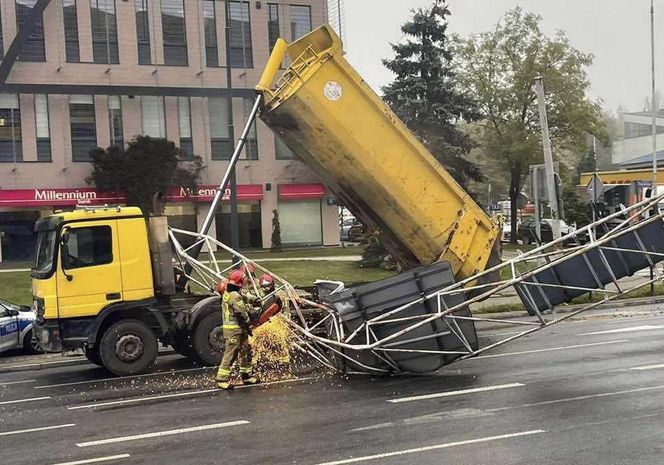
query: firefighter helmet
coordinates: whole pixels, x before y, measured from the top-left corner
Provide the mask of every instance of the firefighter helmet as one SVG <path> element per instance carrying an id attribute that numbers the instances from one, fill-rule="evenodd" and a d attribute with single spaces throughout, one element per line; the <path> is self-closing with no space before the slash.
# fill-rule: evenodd
<path id="1" fill-rule="evenodd" d="M 239 287 L 242 287 L 244 282 L 244 275 L 243 271 L 238 270 L 234 270 L 234 271 L 230 273 L 228 283 Z"/>

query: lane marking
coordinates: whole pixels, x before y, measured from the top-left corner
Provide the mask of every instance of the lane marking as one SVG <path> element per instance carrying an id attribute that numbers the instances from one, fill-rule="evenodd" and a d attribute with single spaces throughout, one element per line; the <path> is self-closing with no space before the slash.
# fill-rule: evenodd
<path id="1" fill-rule="evenodd" d="M 64 428 L 71 427 L 75 426 L 75 424 L 65 424 L 61 425 L 57 425 L 45 427 L 41 427 L 21 430 L 12 431 L 4 432 L 0 432 L 0 436 L 11 435 L 42 431 L 58 429 Z"/>
<path id="2" fill-rule="evenodd" d="M 387 402 L 394 403 L 399 403 L 417 401 L 429 399 L 455 396 L 476 393 L 507 389 L 526 386 L 525 384 L 519 383 L 511 383 L 507 384 L 490 386 L 453 391 L 449 391 L 429 394 L 407 397 L 402 398 L 388 399 Z"/>
<path id="3" fill-rule="evenodd" d="M 35 380 L 25 380 L 21 381 L 5 382 L 0 382 L 0 387 L 4 386 L 20 384 L 24 384 L 33 383 L 37 381 Z"/>
<path id="4" fill-rule="evenodd" d="M 96 463 L 121 459 L 128 458 L 130 457 L 130 454 L 122 454 L 118 455 L 108 456 L 76 461 L 70 462 L 63 462 L 54 465 L 81 465 L 85 464 Z"/>
<path id="5" fill-rule="evenodd" d="M 540 349 L 525 351 L 506 353 L 487 355 L 470 358 L 467 360 L 474 360 L 492 358 L 510 356 L 528 354 L 563 350 L 580 348 L 598 346 L 621 343 L 625 342 L 629 342 L 629 340 L 616 340 L 610 341 L 593 343 L 573 345 Z"/>
<path id="6" fill-rule="evenodd" d="M 195 391 L 162 395 L 121 400 L 97 403 L 87 404 L 70 407 L 67 407 L 68 410 L 86 409 L 106 406 L 127 404 L 131 403 L 144 402 L 157 399 L 165 399 L 169 398 L 182 397 L 215 392 L 220 390 L 215 388 L 206 390 Z"/>
<path id="7" fill-rule="evenodd" d="M 45 365 L 49 365 L 67 363 L 76 363 L 86 359 L 84 357 L 74 359 L 70 360 L 63 360 L 48 362 L 36 363 L 17 365 L 8 365 L 1 368 L 5 369 L 25 368 L 32 367 L 40 367 Z"/>
<path id="8" fill-rule="evenodd" d="M 35 389 L 43 389 L 76 385 L 89 384 L 95 384 L 110 381 L 118 381 L 138 378 L 159 376 L 160 375 L 172 374 L 214 369 L 214 367 L 202 367 L 200 368 L 196 368 L 180 370 L 170 371 L 128 376 L 123 377 L 105 378 L 94 380 L 81 381 L 64 383 L 58 384 L 35 386 Z"/>
<path id="9" fill-rule="evenodd" d="M 317 465 L 340 465 L 373 460 L 404 455 L 424 452 L 461 446 L 488 442 L 545 433 L 545 430 L 533 430 L 521 432 L 481 438 L 435 445 L 384 453 L 358 457 L 342 460 L 321 463 Z"/>
<path id="10" fill-rule="evenodd" d="M 660 369 L 664 368 L 664 364 L 657 364 L 655 365 L 650 365 L 634 367 L 630 368 L 630 370 L 635 370 L 642 371 L 649 370 Z"/>
<path id="11" fill-rule="evenodd" d="M 209 430 L 249 424 L 250 422 L 246 420 L 238 420 L 234 421 L 214 424 L 185 428 L 155 432 L 129 436 L 111 438 L 107 439 L 85 442 L 75 444 L 79 447 L 87 447 L 121 442 L 160 437 Z"/>
<path id="12" fill-rule="evenodd" d="M 535 403 L 523 404 L 519 406 L 510 406 L 484 410 L 486 412 L 495 412 L 521 408 L 555 404 L 569 402 L 599 398 L 610 397 L 620 395 L 638 393 L 664 389 L 664 385 L 653 386 L 640 388 L 610 392 L 565 398 L 539 402 Z"/>
<path id="13" fill-rule="evenodd" d="M 47 400 L 52 398 L 49 396 L 43 396 L 45 397 L 41 397 L 22 399 L 14 400 L 10 401 L 6 401 L 0 402 L 0 405 L 6 405 L 18 403 L 22 403 L 36 401 Z"/>
<path id="14" fill-rule="evenodd" d="M 200 394 L 216 393 L 221 391 L 217 388 L 210 389 L 175 393 L 152 396 L 118 400 L 114 401 L 102 402 L 93 403 L 68 407 L 66 408 L 70 410 L 89 409 L 99 407 L 145 402 L 158 399 L 166 399 L 171 398 L 192 396 Z M 297 379 L 277 381 L 252 385 L 243 385 L 235 386 L 235 389 L 243 389 L 264 387 L 274 385 L 291 383 L 305 381 L 315 379 L 314 377 L 306 377 Z"/>
<path id="15" fill-rule="evenodd" d="M 641 326 L 629 327 L 625 328 L 621 328 L 610 330 L 601 331 L 579 334 L 577 336 L 589 336 L 596 335 L 611 334 L 627 332 L 635 332 L 646 331 L 651 330 L 664 329 L 664 325 L 643 325 Z"/>

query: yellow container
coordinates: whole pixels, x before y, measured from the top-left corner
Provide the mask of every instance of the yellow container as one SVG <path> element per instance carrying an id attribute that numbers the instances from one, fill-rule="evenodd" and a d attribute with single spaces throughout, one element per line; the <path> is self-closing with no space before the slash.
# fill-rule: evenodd
<path id="1" fill-rule="evenodd" d="M 276 47 L 257 89 L 265 97 L 261 119 L 278 134 L 295 154 L 319 175 L 331 191 L 365 224 L 378 226 L 382 229 L 388 249 L 407 265 L 428 264 L 441 259 L 449 261 L 457 279 L 468 277 L 486 268 L 500 230 L 379 97 L 371 89 L 344 58 L 341 40 L 329 26 L 323 26 L 289 45 Z M 292 63 L 273 87 L 273 82 L 286 52 Z"/>

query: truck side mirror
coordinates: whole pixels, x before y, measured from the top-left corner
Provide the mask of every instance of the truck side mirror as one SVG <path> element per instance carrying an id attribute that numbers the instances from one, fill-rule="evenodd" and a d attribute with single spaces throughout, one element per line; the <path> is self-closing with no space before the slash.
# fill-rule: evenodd
<path id="1" fill-rule="evenodd" d="M 66 272 L 66 268 L 68 260 L 69 255 L 67 243 L 68 243 L 70 238 L 70 234 L 69 229 L 64 229 L 61 234 L 60 240 L 61 248 L 61 267 L 64 275 L 68 281 L 72 281 L 74 277 Z"/>

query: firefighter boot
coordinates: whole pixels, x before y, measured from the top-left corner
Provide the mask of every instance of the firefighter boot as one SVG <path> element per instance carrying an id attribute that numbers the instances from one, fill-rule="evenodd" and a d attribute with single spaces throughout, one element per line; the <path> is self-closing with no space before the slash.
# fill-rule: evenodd
<path id="1" fill-rule="evenodd" d="M 216 386 L 220 389 L 227 390 L 231 390 L 235 387 L 230 383 L 230 380 L 226 380 L 216 379 Z"/>
<path id="2" fill-rule="evenodd" d="M 242 381 L 244 385 L 255 385 L 260 383 L 260 380 L 255 376 L 253 376 L 248 374 L 242 376 Z"/>

